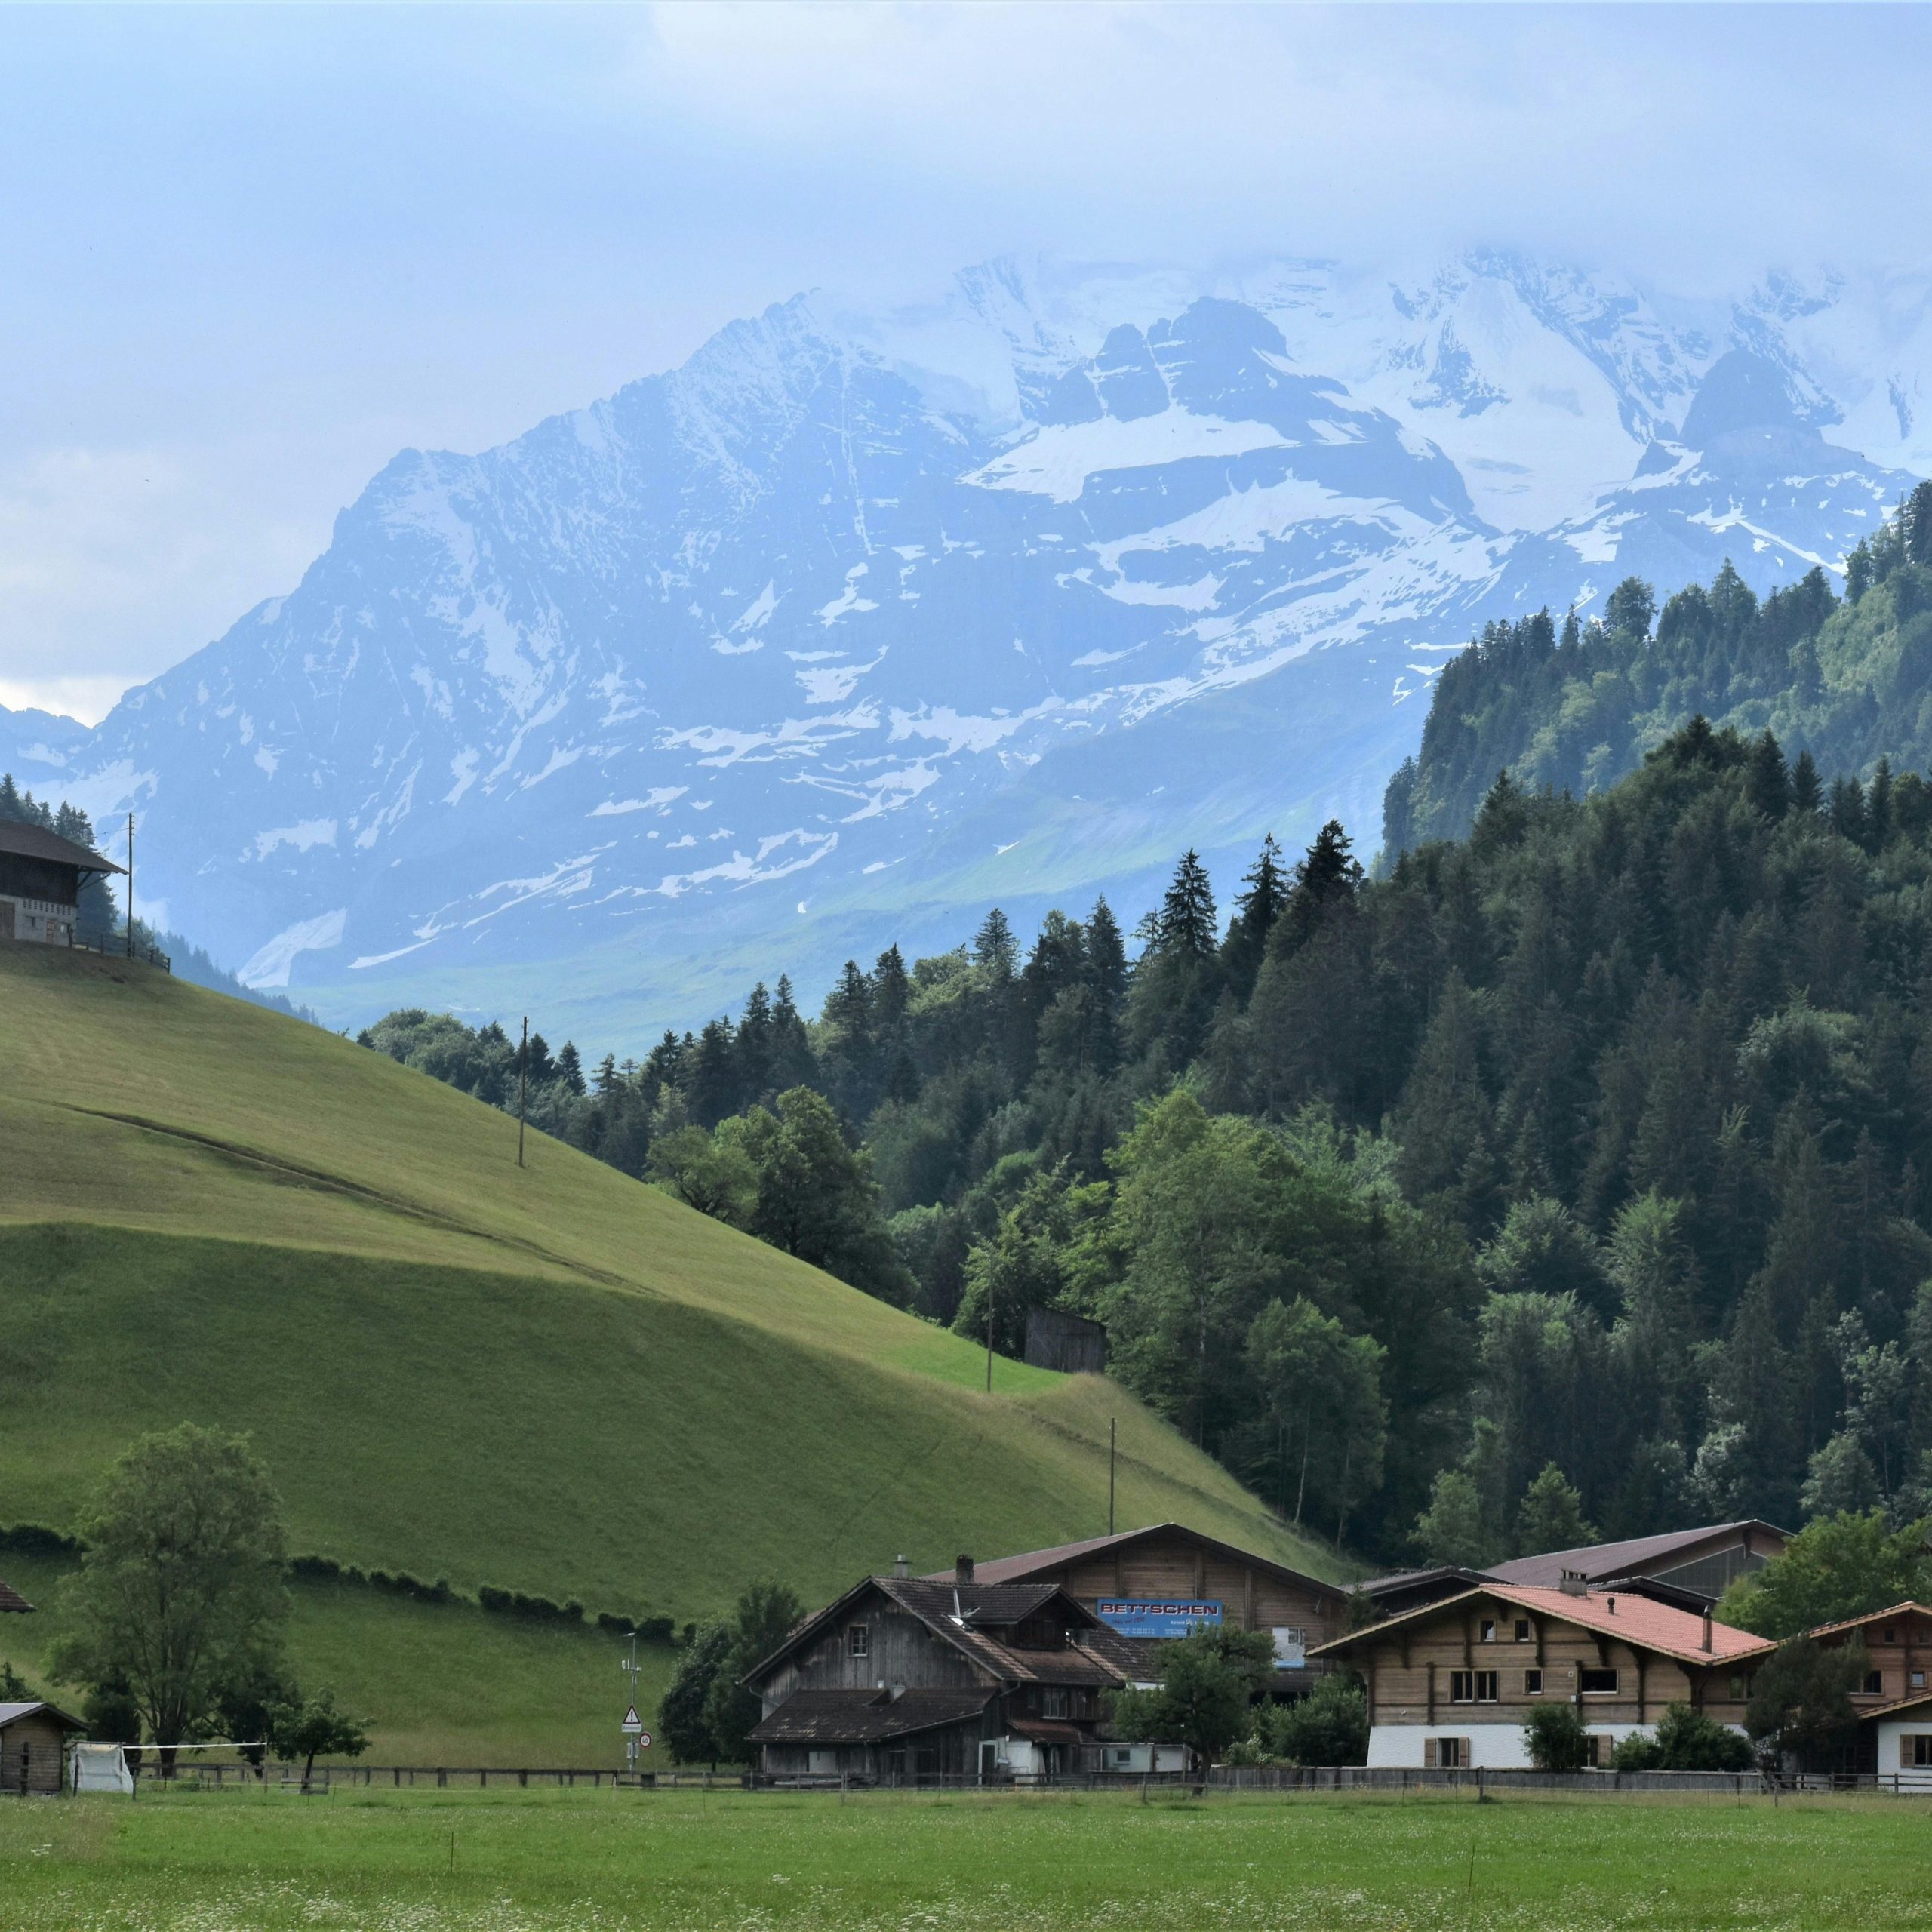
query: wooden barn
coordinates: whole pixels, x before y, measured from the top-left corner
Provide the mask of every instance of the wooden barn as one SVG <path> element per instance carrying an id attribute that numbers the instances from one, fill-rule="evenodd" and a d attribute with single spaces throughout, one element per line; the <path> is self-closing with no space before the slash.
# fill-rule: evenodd
<path id="1" fill-rule="evenodd" d="M 1319 1666 L 1310 1665 L 1309 1651 L 1347 1628 L 1349 1594 L 1344 1587 L 1324 1582 L 1171 1521 L 980 1563 L 976 1573 L 983 1582 L 1004 1585 L 1051 1583 L 1120 1635 L 1143 1640 L 1179 1637 L 1201 1623 L 1267 1632 L 1272 1639 L 1281 1691 L 1303 1690 Z"/>
<path id="2" fill-rule="evenodd" d="M 85 1733 L 85 1724 L 43 1700 L 0 1703 L 0 1792 L 23 1795 L 58 1795 L 66 1789 L 65 1762 L 66 1743 L 70 1737 Z"/>
<path id="3" fill-rule="evenodd" d="M 1106 1693 L 1140 1680 L 1149 1666 L 1143 1653 L 1052 1583 L 991 1583 L 977 1576 L 972 1560 L 964 1556 L 943 1579 L 872 1575 L 800 1626 L 743 1680 L 761 1696 L 764 1715 L 750 1735 L 764 1773 L 777 1777 L 841 1776 L 863 1780 L 1047 1777 L 1075 1768 L 1104 1721 Z"/>
<path id="4" fill-rule="evenodd" d="M 1748 1519 L 1524 1556 L 1482 1568 L 1443 1564 L 1386 1574 L 1362 1583 L 1359 1591 L 1385 1616 L 1392 1616 L 1460 1595 L 1489 1581 L 1534 1588 L 1559 1588 L 1566 1577 L 1580 1577 L 1593 1589 L 1617 1589 L 1697 1611 L 1712 1606 L 1737 1578 L 1754 1572 L 1784 1549 L 1789 1534 L 1761 1520 Z"/>
<path id="5" fill-rule="evenodd" d="M 123 872 L 100 855 L 35 825 L 0 820 L 0 940 L 69 946 L 77 937 L 81 886 L 86 878 Z"/>

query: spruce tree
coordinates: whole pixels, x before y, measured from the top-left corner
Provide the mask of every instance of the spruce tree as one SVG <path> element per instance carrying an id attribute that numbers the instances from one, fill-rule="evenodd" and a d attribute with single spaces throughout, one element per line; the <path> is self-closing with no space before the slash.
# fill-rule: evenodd
<path id="1" fill-rule="evenodd" d="M 1801 751 L 1792 771 L 1791 803 L 1793 810 L 1802 814 L 1815 814 L 1820 808 L 1822 792 L 1816 764 L 1809 748 Z"/>
<path id="2" fill-rule="evenodd" d="M 1204 961 L 1215 953 L 1218 937 L 1217 909 L 1208 876 L 1195 850 L 1191 847 L 1183 856 L 1161 903 L 1156 928 L 1156 948 L 1160 952 L 1180 952 Z"/>
<path id="3" fill-rule="evenodd" d="M 1238 1002 L 1244 1004 L 1252 993 L 1271 932 L 1288 898 L 1289 881 L 1280 863 L 1280 851 L 1271 832 L 1266 835 L 1259 855 L 1244 879 L 1244 891 L 1237 897 L 1235 915 L 1231 922 L 1223 954 L 1227 986 Z"/>

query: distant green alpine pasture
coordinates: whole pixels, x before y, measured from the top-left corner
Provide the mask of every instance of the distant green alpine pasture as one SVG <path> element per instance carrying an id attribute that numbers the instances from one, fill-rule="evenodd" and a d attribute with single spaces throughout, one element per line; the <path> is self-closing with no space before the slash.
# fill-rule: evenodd
<path id="1" fill-rule="evenodd" d="M 0 1522 L 69 1528 L 102 1467 L 138 1434 L 191 1420 L 248 1432 L 284 1497 L 294 1550 L 477 1591 L 486 1585 L 685 1623 L 724 1609 L 754 1577 L 777 1575 L 815 1603 L 903 1552 L 921 1569 L 1089 1536 L 1107 1528 L 1109 1424 L 1118 1423 L 1117 1512 L 1123 1527 L 1174 1518 L 1281 1560 L 1333 1574 L 1334 1553 L 1294 1537 L 1232 1478 L 1115 1384 L 1001 1361 L 989 1396 L 983 1352 L 533 1131 L 519 1168 L 514 1121 L 431 1078 L 315 1028 L 118 960 L 11 945 L 0 962 Z M 295 1666 L 372 1722 L 376 1763 L 595 1765 L 615 1759 L 625 1688 L 611 1635 L 312 1583 L 296 1590 Z M 60 1624 L 59 1564 L 0 1552 L 0 1571 L 41 1607 L 0 1629 L 0 1655 L 57 1697 L 77 1697 L 40 1668 Z M 641 1692 L 654 1705 L 671 1654 L 654 1647 Z"/>
<path id="2" fill-rule="evenodd" d="M 1166 1797 L 1144 1805 L 1133 1795 L 773 1795 L 595 1792 L 192 1795 L 0 1803 L 0 1916 L 17 1932 L 1192 1932 L 1192 1928 L 1401 1932 L 1402 1928 L 1724 1928 L 1869 1932 L 1924 1926 L 1932 1889 L 1932 1814 L 1913 1799 L 1598 1799 L 1513 1797 L 1478 1806 L 1466 1797 Z"/>

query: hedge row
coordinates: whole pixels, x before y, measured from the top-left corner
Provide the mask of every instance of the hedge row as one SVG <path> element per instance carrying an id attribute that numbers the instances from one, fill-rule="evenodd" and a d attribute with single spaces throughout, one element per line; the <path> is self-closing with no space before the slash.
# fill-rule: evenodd
<path id="1" fill-rule="evenodd" d="M 607 1611 L 592 1614 L 575 1598 L 560 1604 L 544 1596 L 484 1585 L 473 1601 L 485 1611 L 538 1623 L 579 1624 L 590 1621 L 596 1629 L 622 1635 L 634 1631 L 646 1642 L 675 1644 L 680 1638 L 674 1619 L 667 1616 L 630 1617 Z M 305 1580 L 340 1582 L 395 1594 L 418 1602 L 443 1604 L 472 1601 L 443 1577 L 429 1583 L 408 1573 L 365 1568 L 318 1554 L 300 1554 L 290 1559 L 291 1574 Z M 80 1539 L 44 1524 L 0 1525 L 0 1552 L 42 1557 L 76 1555 L 83 1548 Z M 696 1626 L 687 1623 L 681 1635 L 688 1641 Z"/>

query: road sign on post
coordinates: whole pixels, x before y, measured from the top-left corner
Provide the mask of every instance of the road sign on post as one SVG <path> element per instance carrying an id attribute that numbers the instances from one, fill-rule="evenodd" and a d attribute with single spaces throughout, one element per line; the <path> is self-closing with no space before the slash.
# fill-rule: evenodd
<path id="1" fill-rule="evenodd" d="M 628 1708 L 621 1725 L 621 1730 L 627 1736 L 641 1736 L 644 1732 L 645 1727 L 635 1706 Z"/>

